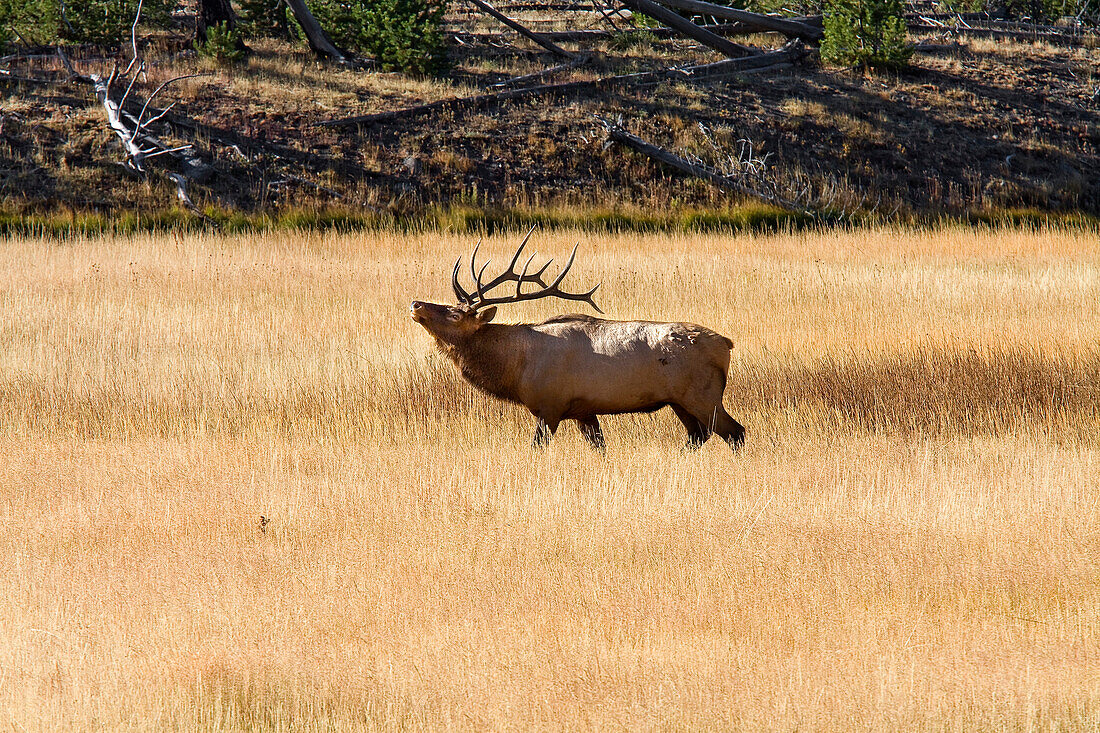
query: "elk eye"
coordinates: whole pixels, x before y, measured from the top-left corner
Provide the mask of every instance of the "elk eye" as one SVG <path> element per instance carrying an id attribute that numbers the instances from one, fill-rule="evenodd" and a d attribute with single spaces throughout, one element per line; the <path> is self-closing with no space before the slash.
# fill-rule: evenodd
<path id="1" fill-rule="evenodd" d="M 449 320 L 454 321 L 458 321 L 462 318 L 461 314 L 457 313 L 450 313 L 448 316 Z"/>

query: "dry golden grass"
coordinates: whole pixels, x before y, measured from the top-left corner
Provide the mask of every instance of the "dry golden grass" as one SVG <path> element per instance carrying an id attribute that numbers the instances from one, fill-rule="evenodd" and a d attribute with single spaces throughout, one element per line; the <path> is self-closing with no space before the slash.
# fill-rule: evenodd
<path id="1" fill-rule="evenodd" d="M 544 453 L 530 450 L 531 419 L 465 388 L 430 351 L 427 336 L 406 315 L 410 299 L 449 300 L 449 266 L 473 241 L 445 235 L 299 235 L 6 242 L 0 254 L 0 725 L 15 730 L 526 728 L 839 729 L 1096 729 L 1100 720 L 1100 254 L 1095 232 L 877 230 L 760 237 L 535 236 L 538 248 L 559 255 L 580 238 L 576 283 L 602 279 L 600 304 L 615 318 L 693 319 L 735 338 L 728 407 L 748 428 L 748 445 L 737 455 L 716 443 L 682 454 L 678 422 L 667 415 L 609 419 L 607 456 L 591 453 L 569 426 Z M 516 320 L 555 314 L 550 304 L 525 304 L 501 315 Z M 499 260 L 512 237 L 482 247 Z"/>

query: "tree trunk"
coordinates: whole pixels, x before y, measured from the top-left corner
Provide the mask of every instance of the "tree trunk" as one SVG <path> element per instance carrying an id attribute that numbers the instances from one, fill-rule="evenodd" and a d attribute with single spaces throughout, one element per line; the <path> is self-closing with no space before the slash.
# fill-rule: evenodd
<path id="1" fill-rule="evenodd" d="M 207 29 L 224 23 L 228 29 L 233 30 L 237 27 L 235 14 L 232 8 L 230 0 L 200 0 L 196 26 L 195 39 L 198 44 L 204 44 L 207 40 Z M 249 55 L 252 51 L 239 36 L 235 43 L 236 49 Z"/>
<path id="2" fill-rule="evenodd" d="M 391 122 L 395 120 L 444 112 L 482 108 L 504 101 L 539 96 L 558 95 L 607 90 L 627 86 L 657 83 L 664 80 L 701 81 L 736 74 L 746 74 L 788 67 L 807 55 L 806 47 L 798 40 L 793 40 L 780 49 L 741 58 L 700 65 L 668 68 L 655 71 L 634 73 L 589 80 L 558 83 L 436 101 L 414 107 L 315 123 L 319 127 L 347 127 Z"/>
<path id="3" fill-rule="evenodd" d="M 208 28 L 224 23 L 231 29 L 236 28 L 236 18 L 231 6 L 230 0 L 200 0 L 197 17 L 195 37 L 199 43 L 205 43 Z"/>
<path id="4" fill-rule="evenodd" d="M 683 171 L 693 176 L 709 181 L 722 188 L 758 198 L 768 203 L 793 212 L 809 215 L 809 211 L 802 205 L 771 192 L 759 190 L 706 166 L 689 161 L 669 151 L 652 144 L 628 132 L 614 123 L 598 118 L 608 131 L 610 139 L 624 144 L 653 159 Z"/>
<path id="5" fill-rule="evenodd" d="M 291 10 L 296 20 L 306 36 L 308 44 L 318 57 L 332 59 L 343 65 L 356 66 L 357 62 L 352 55 L 338 48 L 331 40 L 308 8 L 304 0 L 285 0 L 287 5 Z"/>
<path id="6" fill-rule="evenodd" d="M 571 61 L 576 59 L 575 55 L 565 50 L 538 34 L 531 31 L 516 21 L 504 15 L 482 0 L 469 0 L 469 2 L 522 35 L 550 51 Z"/>
<path id="7" fill-rule="evenodd" d="M 774 17 L 718 5 L 700 0 L 658 0 L 661 4 L 687 11 L 738 22 L 763 30 L 781 33 L 790 37 L 796 37 L 809 42 L 819 42 L 823 36 L 823 30 L 793 20 Z"/>
<path id="8" fill-rule="evenodd" d="M 732 58 L 754 55 L 755 50 L 745 46 L 731 42 L 698 26 L 672 11 L 649 0 L 621 0 L 622 4 L 634 11 L 642 13 L 657 20 L 687 36 Z"/>

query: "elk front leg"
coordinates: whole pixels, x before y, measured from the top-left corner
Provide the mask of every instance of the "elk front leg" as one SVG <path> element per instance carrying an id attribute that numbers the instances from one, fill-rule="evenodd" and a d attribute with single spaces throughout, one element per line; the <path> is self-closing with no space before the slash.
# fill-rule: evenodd
<path id="1" fill-rule="evenodd" d="M 577 423 L 583 436 L 591 446 L 602 453 L 606 451 L 606 443 L 597 416 L 591 416 L 586 418 L 578 418 Z"/>
<path id="2" fill-rule="evenodd" d="M 549 444 L 550 440 L 556 431 L 560 421 L 558 420 L 549 421 L 541 417 L 537 417 L 537 425 L 532 445 L 536 448 L 542 448 Z"/>

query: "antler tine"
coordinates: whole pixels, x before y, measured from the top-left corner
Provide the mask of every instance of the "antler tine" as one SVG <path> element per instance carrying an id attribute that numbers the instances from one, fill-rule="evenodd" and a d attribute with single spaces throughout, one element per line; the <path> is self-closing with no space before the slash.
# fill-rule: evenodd
<path id="1" fill-rule="evenodd" d="M 564 279 L 574 262 L 579 242 L 574 247 L 567 262 L 553 283 L 548 287 L 552 289 L 557 287 Z"/>
<path id="2" fill-rule="evenodd" d="M 461 286 L 459 282 L 459 270 L 463 259 L 459 258 L 456 261 L 452 275 L 452 285 L 455 295 L 459 302 L 469 304 L 471 296 Z"/>
<path id="3" fill-rule="evenodd" d="M 529 267 L 531 263 L 537 254 L 537 252 L 531 255 L 527 260 L 519 277 L 516 282 L 516 294 L 517 296 L 521 295 L 521 289 Z"/>
<path id="4" fill-rule="evenodd" d="M 482 283 L 482 277 L 491 260 L 487 260 L 475 276 L 475 282 L 476 294 L 479 301 L 484 299 L 485 286 Z"/>
<path id="5" fill-rule="evenodd" d="M 530 256 L 525 264 L 522 273 L 518 274 L 516 290 L 514 295 L 492 298 L 486 297 L 485 293 L 488 288 L 482 288 L 479 281 L 478 285 L 477 302 L 473 306 L 476 310 L 490 305 L 519 302 L 550 297 L 589 303 L 598 313 L 604 313 L 595 302 L 593 296 L 599 285 L 599 283 L 588 291 L 580 293 L 571 293 L 561 290 L 560 286 L 575 261 L 578 244 L 573 249 L 568 260 L 560 272 L 551 284 L 545 285 L 540 282 L 542 289 L 531 293 L 522 293 L 522 284 L 535 281 L 526 274 L 535 255 Z M 540 268 L 539 273 L 543 272 L 549 263 Z M 515 275 L 513 268 L 510 273 Z"/>
<path id="6" fill-rule="evenodd" d="M 475 267 L 476 255 L 482 242 L 482 239 L 479 239 L 474 248 L 470 261 L 470 273 L 472 278 L 476 279 L 477 275 L 476 274 Z"/>
<path id="7" fill-rule="evenodd" d="M 502 283 L 515 280 L 522 277 L 527 278 L 529 282 L 534 282 L 543 287 L 547 285 L 541 278 L 541 270 L 530 277 L 525 274 L 517 273 L 515 268 L 534 230 L 533 226 L 524 237 L 514 254 L 506 270 L 496 277 L 484 285 L 483 292 L 488 292 Z"/>
<path id="8" fill-rule="evenodd" d="M 553 262 L 553 258 L 550 258 L 547 262 L 543 264 L 539 270 L 532 274 L 532 281 L 537 282 L 544 287 L 547 285 L 542 281 L 541 276 Z"/>
<path id="9" fill-rule="evenodd" d="M 535 229 L 535 226 L 533 225 L 520 243 L 508 267 L 507 272 L 502 274 L 500 277 L 504 277 L 507 275 L 515 275 L 515 267 L 523 251 Z M 526 272 L 526 266 L 524 269 L 524 275 Z M 531 262 L 529 258 L 528 263 Z"/>
<path id="10" fill-rule="evenodd" d="M 593 288 L 586 292 L 576 294 L 563 292 L 555 288 L 552 292 L 547 292 L 546 295 L 552 295 L 561 299 L 578 301 L 587 303 L 598 312 L 602 314 L 604 313 L 600 307 L 593 301 L 593 295 L 602 283 L 597 283 Z"/>
<path id="11" fill-rule="evenodd" d="M 576 299 L 585 301 L 594 308 L 598 312 L 602 314 L 604 313 L 594 301 L 592 297 L 595 292 L 600 286 L 603 283 L 597 283 L 592 289 L 581 295 L 584 297 L 579 297 Z"/>

